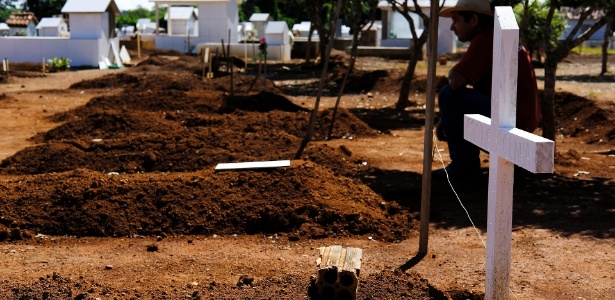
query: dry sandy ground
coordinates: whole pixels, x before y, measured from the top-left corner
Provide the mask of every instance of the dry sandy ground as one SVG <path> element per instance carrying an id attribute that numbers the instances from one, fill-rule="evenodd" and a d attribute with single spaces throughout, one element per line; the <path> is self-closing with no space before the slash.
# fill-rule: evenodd
<path id="1" fill-rule="evenodd" d="M 138 295 L 144 298 L 168 298 L 163 294 L 148 294 L 152 289 L 173 290 L 190 295 L 197 286 L 221 284 L 235 285 L 241 273 L 254 276 L 256 282 L 293 275 L 306 283 L 316 270 L 317 247 L 337 244 L 363 248 L 362 278 L 384 271 L 398 269 L 414 271 L 440 291 L 463 290 L 484 292 L 485 249 L 478 235 L 485 239 L 484 216 L 472 216 L 480 229 L 475 230 L 469 222 L 456 226 L 442 226 L 438 221 L 430 224 L 429 253 L 424 257 L 417 257 L 418 232 L 412 232 L 411 237 L 398 243 L 388 243 L 361 236 L 354 238 L 335 238 L 290 240 L 286 235 L 169 236 L 159 241 L 155 236 L 106 238 L 78 238 L 63 236 L 38 236 L 30 239 L 0 243 L 0 281 L 7 286 L 43 280 L 53 274 L 76 281 L 85 279 L 91 287 L 86 297 L 105 299 L 129 299 Z M 612 228 L 615 205 L 611 205 L 603 216 L 612 216 L 601 221 L 611 225 L 603 231 L 605 238 L 585 232 L 567 232 L 541 225 L 541 220 L 534 220 L 531 226 L 515 226 L 513 231 L 511 289 L 511 299 L 611 299 L 615 293 L 615 235 Z M 10 83 L 1 85 L 2 93 L 17 100 L 9 103 L 0 100 L 0 158 L 4 159 L 32 143 L 28 138 L 57 126 L 45 117 L 85 104 L 93 97 L 117 92 L 113 90 L 67 90 L 69 84 L 124 70 L 97 71 L 90 70 L 49 75 L 41 78 L 13 78 Z M 330 145 L 344 144 L 356 154 L 367 158 L 368 163 L 384 169 L 421 173 L 423 131 L 419 129 L 391 130 L 392 136 L 326 142 Z M 557 82 L 559 88 L 591 96 L 612 107 L 613 83 L 592 83 L 589 91 L 586 84 L 568 81 Z M 395 95 L 393 90 L 390 95 L 358 96 L 344 101 L 345 106 L 381 107 L 393 104 Z M 588 151 L 581 154 L 591 159 L 604 161 L 603 171 L 612 174 L 606 184 L 613 185 L 615 157 L 593 155 Z M 462 218 L 465 214 L 462 208 L 440 211 L 434 203 L 435 219 Z M 304 286 L 288 286 L 280 278 L 277 298 L 292 299 L 294 289 L 304 290 Z M 464 199 L 473 203 L 473 213 L 486 211 L 486 202 Z M 381 60 L 359 62 L 359 68 L 374 68 Z M 561 68 L 560 72 L 578 72 L 578 65 L 572 64 Z M 309 97 L 295 97 L 294 102 L 310 107 Z M 612 194 L 595 196 L 614 204 Z M 451 197 L 444 206 L 451 207 L 457 205 L 457 199 Z M 149 246 L 157 243 L 159 250 L 155 252 L 144 251 Z M 261 298 L 257 286 L 256 292 L 244 298 Z M 324 98 L 323 105 L 333 102 L 335 98 Z M 559 140 L 563 152 L 567 151 L 565 142 Z M 565 223 L 567 214 L 563 214 L 560 221 Z"/>

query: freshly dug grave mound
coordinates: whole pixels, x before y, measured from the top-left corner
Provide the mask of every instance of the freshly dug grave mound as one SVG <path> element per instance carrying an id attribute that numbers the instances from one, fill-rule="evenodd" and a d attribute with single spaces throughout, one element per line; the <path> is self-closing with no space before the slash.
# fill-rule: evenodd
<path id="1" fill-rule="evenodd" d="M 70 86 L 70 89 L 91 89 L 124 87 L 126 89 L 134 92 L 139 91 L 149 91 L 168 90 L 181 91 L 200 90 L 207 89 L 203 81 L 196 76 L 185 72 L 180 72 L 176 73 L 157 73 L 159 74 L 137 73 L 129 74 L 125 73 L 109 74 L 99 78 L 81 81 Z"/>
<path id="2" fill-rule="evenodd" d="M 298 160 L 291 163 L 291 167 L 256 171 L 240 171 L 216 172 L 212 170 L 170 174 L 158 173 L 123 175 L 108 175 L 81 169 L 70 172 L 21 177 L 0 183 L 2 226 L 51 235 L 100 236 L 158 235 L 165 234 L 232 234 L 287 233 L 298 238 L 315 238 L 331 236 L 348 236 L 368 234 L 377 240 L 398 241 L 406 238 L 416 222 L 410 213 L 395 203 L 388 203 L 359 181 L 335 175 L 332 171 L 311 162 Z"/>
<path id="3" fill-rule="evenodd" d="M 184 111 L 202 113 L 209 113 L 216 112 L 219 108 L 222 102 L 223 97 L 220 92 L 191 92 L 187 93 L 182 91 L 167 90 L 163 91 L 150 91 L 140 92 L 124 92 L 117 95 L 97 97 L 89 101 L 86 105 L 65 113 L 61 113 L 53 116 L 52 120 L 56 122 L 65 122 L 73 119 L 86 117 L 93 113 L 98 113 L 102 110 L 131 111 L 142 111 L 159 112 L 161 115 L 170 112 Z"/>
<path id="4" fill-rule="evenodd" d="M 263 75 L 259 76 L 255 73 L 234 73 L 232 80 L 233 80 L 233 93 L 238 94 L 246 94 L 266 92 L 277 94 L 282 94 L 282 91 L 276 86 L 274 82 Z M 224 76 L 215 77 L 212 79 L 206 79 L 205 82 L 212 89 L 222 91 L 229 93 L 231 92 L 231 76 L 225 73 Z"/>
<path id="5" fill-rule="evenodd" d="M 69 140 L 62 142 L 53 142 L 26 148 L 3 161 L 1 165 L 3 173 L 14 174 L 40 174 L 54 172 L 61 172 L 83 168 L 101 172 L 119 172 L 123 173 L 146 172 L 178 172 L 199 170 L 212 167 L 219 163 L 289 159 L 298 148 L 299 138 L 274 132 L 258 133 L 204 130 L 199 132 L 172 135 L 154 134 L 128 135 L 100 141 L 86 140 Z"/>
<path id="6" fill-rule="evenodd" d="M 84 80 L 77 83 L 73 84 L 68 88 L 72 89 L 92 89 L 111 88 L 115 88 L 131 86 L 138 85 L 140 80 L 137 76 L 132 75 L 124 73 L 120 73 L 116 74 L 107 74 L 102 77 L 91 80 Z"/>
<path id="7" fill-rule="evenodd" d="M 1 174 L 41 174 L 55 172 L 62 172 L 83 168 L 106 173 L 111 172 L 127 173 L 148 172 L 182 172 L 213 168 L 219 163 L 277 160 L 284 160 L 293 158 L 300 144 L 299 138 L 280 131 L 239 132 L 209 128 L 194 132 L 178 132 L 174 135 L 162 134 L 125 134 L 116 138 L 96 140 L 88 139 L 79 139 L 60 141 L 54 141 L 24 149 L 0 163 Z M 309 145 L 305 153 L 305 159 L 319 162 L 341 174 L 354 174 L 361 165 L 361 159 L 347 156 L 340 150 L 331 149 L 325 145 Z"/>
<path id="8" fill-rule="evenodd" d="M 177 51 L 169 50 L 158 50 L 148 56 L 148 58 L 129 70 L 131 72 L 143 72 L 152 71 L 151 67 L 166 72 L 183 72 L 193 74 L 201 73 L 202 66 L 200 58 L 198 56 L 188 55 Z"/>
<path id="9" fill-rule="evenodd" d="M 266 87 L 267 92 L 235 96 L 224 91 L 229 77 L 204 81 L 189 73 L 142 74 L 132 73 L 108 75 L 99 81 L 85 81 L 72 86 L 80 89 L 93 88 L 124 87 L 124 91 L 116 95 L 94 98 L 84 106 L 52 117 L 64 124 L 33 139 L 44 144 L 24 149 L 1 163 L 2 173 L 20 175 L 18 180 L 6 184 L 9 205 L 3 208 L 3 227 L 55 235 L 100 236 L 128 236 L 132 234 L 222 234 L 287 233 L 297 238 L 310 237 L 369 235 L 378 240 L 395 241 L 405 239 L 414 221 L 410 213 L 396 204 L 389 204 L 357 179 L 369 169 L 361 159 L 339 149 L 334 149 L 322 144 L 309 144 L 300 160 L 293 161 L 293 167 L 277 170 L 213 173 L 217 163 L 292 159 L 307 129 L 310 112 L 275 92 L 274 86 Z M 344 108 L 338 111 L 333 138 L 379 134 Z M 331 109 L 319 113 L 313 139 L 325 139 L 332 116 Z M 247 76 L 239 76 L 237 87 L 260 83 Z"/>
<path id="10" fill-rule="evenodd" d="M 240 110 L 260 112 L 266 112 L 276 110 L 289 112 L 310 111 L 293 103 L 285 97 L 280 95 L 268 92 L 261 92 L 257 94 L 237 95 L 229 95 L 224 98 L 223 103 L 219 110 L 222 113 L 228 113 L 236 110 Z"/>
<path id="11" fill-rule="evenodd" d="M 122 112 L 114 110 L 98 110 L 94 108 L 89 110 L 87 115 L 75 116 L 73 121 L 61 125 L 47 132 L 38 134 L 30 140 L 40 143 L 49 141 L 76 140 L 90 141 L 96 139 L 110 139 L 125 135 L 129 135 L 133 136 L 146 133 L 151 134 L 175 134 L 187 131 L 182 123 L 165 118 L 166 115 L 162 115 L 158 112 L 138 111 L 128 111 Z M 82 114 L 86 110 L 81 110 Z"/>
<path id="12" fill-rule="evenodd" d="M 568 137 L 579 137 L 589 144 L 601 143 L 611 145 L 615 145 L 615 128 L 613 125 L 615 122 L 615 112 L 612 107 L 599 107 L 596 102 L 567 92 L 556 92 L 554 99 L 555 112 L 557 125 L 556 126 L 558 133 Z"/>
<path id="13" fill-rule="evenodd" d="M 263 108 L 273 111 L 263 113 L 239 110 L 254 102 L 259 103 L 265 94 L 233 98 L 225 104 L 234 113 L 221 115 L 216 113 L 202 114 L 191 112 L 217 110 L 211 103 L 222 101 L 210 98 L 210 94 L 202 93 L 200 97 L 188 97 L 185 92 L 169 92 L 139 101 L 127 101 L 126 92 L 120 95 L 95 98 L 85 106 L 54 118 L 73 120 L 32 139 L 42 144 L 24 149 L 0 163 L 2 173 L 15 174 L 40 174 L 52 172 L 61 172 L 83 168 L 103 172 L 133 173 L 138 172 L 173 172 L 192 171 L 210 168 L 219 163 L 288 159 L 293 158 L 306 131 L 310 114 L 281 96 L 269 95 L 274 101 L 264 101 Z M 323 145 L 312 145 L 306 149 L 305 159 L 319 162 L 341 174 L 355 176 L 361 159 Z M 333 138 L 364 136 L 374 136 L 378 133 L 345 109 L 340 109 L 332 134 Z M 312 139 L 322 140 L 327 138 L 332 115 L 330 110 L 321 111 Z M 278 111 L 278 108 L 299 111 L 295 112 Z M 133 106 L 133 110 L 119 110 L 123 107 Z M 170 112 L 160 111 L 160 107 L 169 108 Z"/>

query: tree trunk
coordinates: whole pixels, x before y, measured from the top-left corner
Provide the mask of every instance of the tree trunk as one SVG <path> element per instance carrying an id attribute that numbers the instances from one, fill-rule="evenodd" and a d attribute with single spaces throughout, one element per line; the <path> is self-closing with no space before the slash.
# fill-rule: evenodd
<path id="1" fill-rule="evenodd" d="M 312 35 L 314 28 L 314 24 L 315 23 L 311 22 L 308 35 L 308 40 L 306 48 L 305 64 L 309 64 L 311 60 L 311 51 L 312 39 Z"/>
<path id="2" fill-rule="evenodd" d="M 411 87 L 411 83 L 414 75 L 417 63 L 421 53 L 421 47 L 419 47 L 419 44 L 414 44 L 411 50 L 411 54 L 406 71 L 403 77 L 398 100 L 396 104 L 396 109 L 401 110 L 405 109 L 411 103 L 408 99 L 410 94 Z"/>
<path id="3" fill-rule="evenodd" d="M 319 109 L 319 105 L 327 73 L 328 66 L 331 50 L 333 46 L 333 39 L 329 39 L 326 49 L 324 58 L 322 61 L 323 67 L 318 87 L 316 99 L 310 118 L 307 129 L 306 134 L 296 154 L 295 155 L 294 159 L 300 159 L 300 158 L 311 139 L 315 125 L 317 116 Z M 336 8 L 335 18 L 333 22 L 332 33 L 335 29 L 336 23 L 339 17 L 343 4 L 344 0 L 338 0 Z"/>
<path id="4" fill-rule="evenodd" d="M 542 136 L 555 142 L 555 118 L 554 105 L 555 87 L 558 58 L 554 53 L 548 53 L 545 60 L 544 67 L 545 72 L 543 97 L 541 99 L 542 127 L 543 132 Z"/>
<path id="5" fill-rule="evenodd" d="M 411 0 L 414 4 L 414 11 L 411 11 L 408 5 L 409 0 L 404 0 L 404 3 L 397 3 L 394 1 L 389 1 L 393 6 L 393 10 L 398 12 L 405 18 L 409 25 L 412 36 L 412 45 L 410 51 L 410 56 L 407 68 L 403 78 L 397 103 L 396 104 L 396 109 L 401 110 L 405 109 L 410 103 L 408 99 L 410 94 L 411 84 L 417 63 L 421 56 L 422 47 L 427 43 L 430 21 L 429 17 L 422 12 L 417 2 L 419 0 Z M 411 17 L 411 13 L 419 15 L 423 22 L 424 26 L 424 30 L 420 37 L 417 35 L 414 23 L 414 19 Z"/>
<path id="6" fill-rule="evenodd" d="M 545 71 L 544 84 L 544 93 L 541 100 L 542 120 L 543 137 L 555 141 L 556 131 L 554 105 L 555 87 L 557 64 L 568 55 L 569 51 L 575 47 L 580 45 L 596 32 L 600 28 L 606 24 L 615 14 L 615 9 L 609 9 L 606 15 L 602 17 L 589 28 L 576 38 L 573 38 L 581 28 L 583 22 L 594 10 L 598 4 L 596 1 L 589 9 L 584 11 L 579 18 L 578 22 L 564 40 L 560 40 L 554 50 L 549 42 L 546 42 L 546 56 L 544 66 Z M 546 18 L 547 22 L 551 23 L 559 2 L 555 1 L 550 3 L 549 13 Z M 545 42 L 549 40 L 551 32 L 548 26 L 544 32 Z"/>
<path id="7" fill-rule="evenodd" d="M 336 119 L 340 101 L 345 89 L 348 79 L 349 75 L 353 72 L 356 60 L 356 52 L 357 54 L 359 36 L 361 25 L 361 18 L 356 18 L 354 22 L 352 27 L 353 31 L 353 36 L 351 49 L 350 53 L 351 57 L 348 69 L 345 75 L 341 86 L 338 95 L 333 111 L 331 122 L 327 136 L 327 139 L 331 139 L 334 126 Z M 360 11 L 362 4 L 362 0 L 355 0 L 352 4 L 354 3 L 356 11 Z"/>
<path id="8" fill-rule="evenodd" d="M 604 40 L 602 46 L 602 67 L 601 71 L 600 76 L 604 76 L 608 71 L 608 46 L 609 46 L 612 29 L 613 23 L 613 17 L 610 17 L 607 22 L 604 35 Z"/>

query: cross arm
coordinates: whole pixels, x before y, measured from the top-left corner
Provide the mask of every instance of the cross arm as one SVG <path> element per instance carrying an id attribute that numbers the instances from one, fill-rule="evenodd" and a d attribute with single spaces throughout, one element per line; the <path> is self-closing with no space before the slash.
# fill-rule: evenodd
<path id="1" fill-rule="evenodd" d="M 489 152 L 492 156 L 496 151 L 498 156 L 503 158 L 533 173 L 553 173 L 554 149 L 554 142 L 552 141 L 517 128 L 504 127 L 496 128 L 497 132 L 492 132 L 491 120 L 484 116 L 475 114 L 464 116 L 464 138 L 474 144 Z"/>

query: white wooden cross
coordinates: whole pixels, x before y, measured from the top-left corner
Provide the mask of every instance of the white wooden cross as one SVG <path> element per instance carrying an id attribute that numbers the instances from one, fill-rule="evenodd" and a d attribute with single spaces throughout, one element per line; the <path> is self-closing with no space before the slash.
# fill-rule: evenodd
<path id="1" fill-rule="evenodd" d="M 518 59 L 518 27 L 511 7 L 495 7 L 491 112 L 492 119 L 479 115 L 465 115 L 464 120 L 464 138 L 489 152 L 490 156 L 489 179 L 486 272 L 486 299 L 492 300 L 509 299 L 509 289 L 512 225 L 512 210 L 514 163 L 533 173 L 553 173 L 554 142 L 516 128 L 516 114 Z"/>

